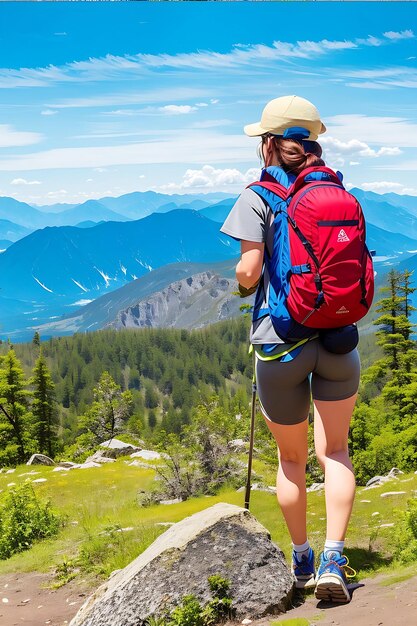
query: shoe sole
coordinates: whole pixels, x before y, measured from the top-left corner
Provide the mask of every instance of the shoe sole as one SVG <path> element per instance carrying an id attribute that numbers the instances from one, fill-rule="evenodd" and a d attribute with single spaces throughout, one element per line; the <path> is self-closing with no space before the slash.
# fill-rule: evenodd
<path id="1" fill-rule="evenodd" d="M 315 585 L 315 575 L 311 573 L 311 576 L 310 576 L 295 578 L 295 587 L 298 589 L 303 589 L 307 587 L 311 587 Z"/>
<path id="2" fill-rule="evenodd" d="M 348 603 L 351 599 L 348 589 L 341 578 L 335 575 L 329 574 L 324 574 L 318 580 L 315 591 L 315 597 L 319 600 L 336 603 Z"/>

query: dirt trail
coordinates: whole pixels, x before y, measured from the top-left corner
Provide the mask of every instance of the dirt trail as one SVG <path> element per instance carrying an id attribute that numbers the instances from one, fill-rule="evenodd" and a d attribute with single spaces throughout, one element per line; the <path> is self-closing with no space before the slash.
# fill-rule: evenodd
<path id="1" fill-rule="evenodd" d="M 303 617 L 322 626 L 365 626 L 411 626 L 417 622 L 417 575 L 403 582 L 382 586 L 385 577 L 381 575 L 352 586 L 352 602 L 347 605 L 327 605 L 316 600 L 313 595 L 307 595 L 304 603 L 280 617 L 272 617 L 253 621 L 251 626 L 270 626 L 271 622 L 278 622 L 297 617 Z M 74 580 L 59 589 L 51 590 L 44 587 L 51 580 L 49 575 L 36 573 L 0 575 L 0 626 L 17 626 L 23 624 L 29 626 L 42 626 L 46 624 L 53 626 L 66 626 L 77 612 L 81 605 L 97 584 L 90 580 Z"/>

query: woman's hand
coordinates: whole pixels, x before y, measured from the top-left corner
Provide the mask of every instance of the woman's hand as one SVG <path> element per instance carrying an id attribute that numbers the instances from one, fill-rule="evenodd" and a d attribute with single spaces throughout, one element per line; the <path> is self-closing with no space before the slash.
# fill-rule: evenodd
<path id="1" fill-rule="evenodd" d="M 259 281 L 262 272 L 264 253 L 264 243 L 241 240 L 241 258 L 236 267 L 236 277 L 240 286 L 247 290 L 256 285 Z"/>

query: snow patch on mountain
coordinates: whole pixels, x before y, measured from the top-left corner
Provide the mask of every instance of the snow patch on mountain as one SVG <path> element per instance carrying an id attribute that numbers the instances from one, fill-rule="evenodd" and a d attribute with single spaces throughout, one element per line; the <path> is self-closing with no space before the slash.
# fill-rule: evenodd
<path id="1" fill-rule="evenodd" d="M 44 289 L 48 292 L 50 293 L 54 293 L 51 289 L 47 288 L 39 279 L 34 276 L 32 276 L 37 283 Z"/>
<path id="2" fill-rule="evenodd" d="M 150 271 L 154 270 L 153 269 L 153 267 L 148 264 L 147 263 L 140 260 L 136 258 L 135 259 L 136 261 L 146 269 Z"/>
<path id="3" fill-rule="evenodd" d="M 121 269 L 124 275 L 126 276 L 127 272 L 126 266 L 125 268 L 121 262 L 119 262 L 120 264 Z"/>
<path id="4" fill-rule="evenodd" d="M 71 278 L 72 281 L 81 289 L 85 292 L 89 291 L 85 288 L 82 284 L 75 280 L 76 279 Z"/>
<path id="5" fill-rule="evenodd" d="M 103 278 L 105 280 L 106 286 L 107 287 L 109 286 L 111 278 L 107 275 L 101 270 L 100 271 L 97 267 L 93 268 L 96 269 L 98 272 Z"/>
<path id="6" fill-rule="evenodd" d="M 92 299 L 81 299 L 69 305 L 67 306 L 83 306 L 93 301 Z"/>

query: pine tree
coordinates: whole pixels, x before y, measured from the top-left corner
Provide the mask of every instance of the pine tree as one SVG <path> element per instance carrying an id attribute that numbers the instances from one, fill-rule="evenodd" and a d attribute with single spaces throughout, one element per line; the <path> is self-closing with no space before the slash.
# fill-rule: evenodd
<path id="1" fill-rule="evenodd" d="M 30 414 L 28 408 L 28 398 L 29 394 L 24 388 L 26 383 L 22 367 L 13 349 L 9 349 L 2 361 L 0 371 L 0 434 L 2 442 L 2 457 L 6 463 L 25 463 L 27 454 L 26 450 L 29 439 Z"/>
<path id="2" fill-rule="evenodd" d="M 32 342 L 34 346 L 40 347 L 41 343 L 40 342 L 40 336 L 38 331 L 35 331 Z"/>
<path id="3" fill-rule="evenodd" d="M 84 415 L 80 419 L 80 424 L 81 428 L 91 432 L 94 436 L 96 444 L 100 443 L 109 438 L 113 437 L 121 431 L 126 420 L 132 413 L 132 395 L 130 391 L 122 392 L 119 385 L 117 385 L 111 375 L 106 371 L 102 375 L 98 384 L 94 390 L 94 402 Z"/>
<path id="4" fill-rule="evenodd" d="M 33 378 L 29 381 L 34 388 L 33 395 L 34 397 L 32 405 L 33 423 L 34 435 L 37 441 L 39 452 L 46 454 L 52 458 L 55 453 L 57 445 L 57 431 L 58 423 L 56 406 L 55 401 L 55 387 L 44 357 L 41 351 L 33 370 Z"/>

